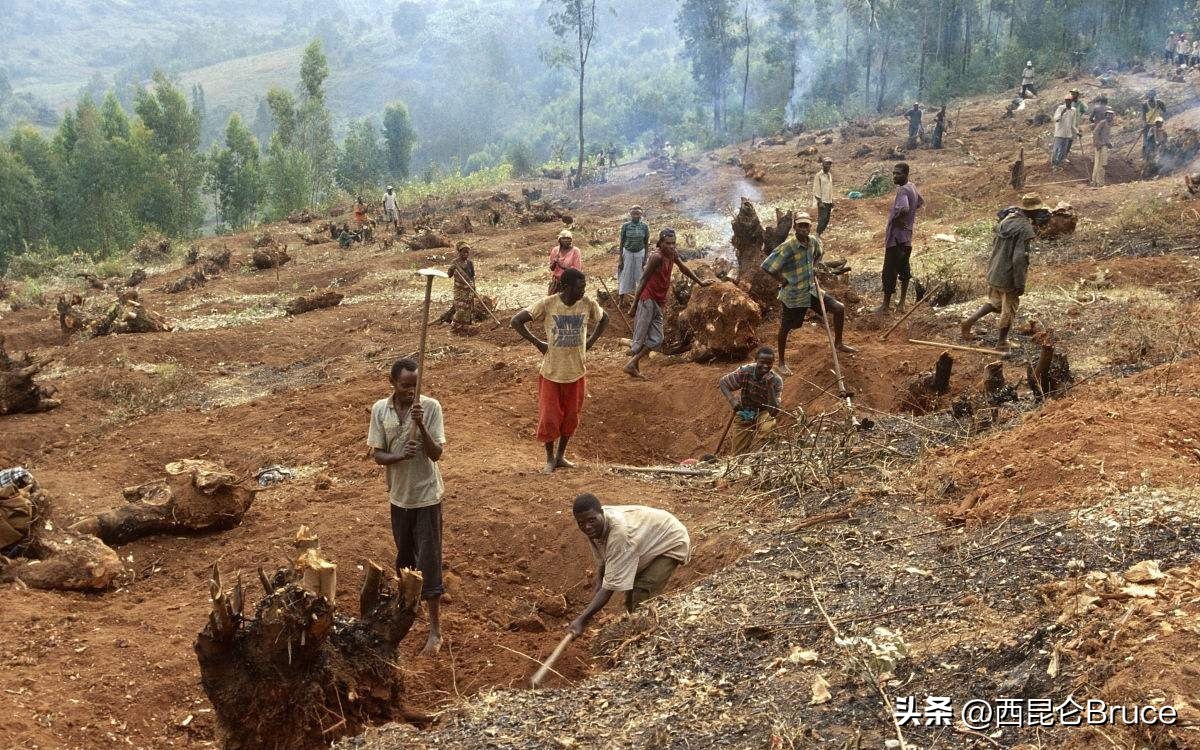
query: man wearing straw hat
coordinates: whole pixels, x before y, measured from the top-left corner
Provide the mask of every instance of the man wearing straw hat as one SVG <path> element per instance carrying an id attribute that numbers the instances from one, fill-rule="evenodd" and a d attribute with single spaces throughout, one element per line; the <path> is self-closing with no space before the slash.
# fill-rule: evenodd
<path id="1" fill-rule="evenodd" d="M 1020 297 L 1024 294 L 1031 246 L 1035 233 L 1031 219 L 1032 215 L 1036 212 L 1049 210 L 1037 195 L 1028 194 L 1023 197 L 1017 210 L 1004 218 L 996 227 L 987 276 L 988 300 L 975 314 L 960 323 L 963 340 L 973 340 L 973 325 L 987 315 L 999 312 L 997 349 L 1007 350 L 1009 346 L 1007 339 L 1019 304 Z"/>
<path id="2" fill-rule="evenodd" d="M 571 231 L 565 228 L 557 235 L 557 244 L 551 248 L 549 255 L 549 269 L 552 277 L 548 289 L 548 295 L 556 295 L 560 289 L 560 280 L 564 271 L 569 268 L 582 271 L 582 263 L 581 252 L 573 243 L 573 235 Z"/>
<path id="3" fill-rule="evenodd" d="M 623 298 L 627 295 L 631 295 L 637 288 L 647 256 L 650 230 L 647 224 L 642 221 L 643 210 L 638 204 L 630 208 L 630 220 L 622 225 L 619 235 L 619 256 L 617 268 L 618 295 Z M 618 304 L 625 304 L 622 298 Z"/>

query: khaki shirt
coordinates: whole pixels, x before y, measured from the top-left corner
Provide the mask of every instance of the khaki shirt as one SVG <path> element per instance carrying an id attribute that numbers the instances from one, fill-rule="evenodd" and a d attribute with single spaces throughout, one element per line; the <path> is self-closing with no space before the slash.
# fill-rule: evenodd
<path id="1" fill-rule="evenodd" d="M 833 186 L 831 173 L 828 174 L 822 169 L 815 174 L 813 181 L 813 194 L 815 199 L 820 202 L 828 204 L 833 202 Z"/>
<path id="2" fill-rule="evenodd" d="M 444 487 L 438 464 L 421 451 L 417 456 L 386 466 L 390 504 L 407 509 L 421 508 L 438 504 L 444 491 Z M 378 400 L 372 407 L 367 440 L 369 447 L 388 452 L 400 452 L 410 439 L 420 439 L 420 433 L 414 427 L 408 411 L 398 415 L 390 397 Z M 423 394 L 420 399 L 424 414 L 424 422 L 431 439 L 439 445 L 446 445 L 440 402 Z"/>
<path id="3" fill-rule="evenodd" d="M 589 540 L 595 562 L 604 568 L 603 589 L 618 592 L 631 590 L 638 572 L 644 569 L 657 557 L 666 556 L 686 564 L 690 555 L 690 539 L 686 527 L 669 512 L 644 506 L 630 505 L 626 506 L 604 506 L 603 512 L 609 527 L 608 536 L 603 540 Z"/>

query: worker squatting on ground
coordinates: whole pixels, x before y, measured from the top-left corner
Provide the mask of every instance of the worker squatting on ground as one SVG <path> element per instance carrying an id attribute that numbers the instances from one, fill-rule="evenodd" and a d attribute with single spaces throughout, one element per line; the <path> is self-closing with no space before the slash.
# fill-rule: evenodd
<path id="1" fill-rule="evenodd" d="M 900 287 L 899 309 L 903 309 L 906 301 L 909 282 L 912 276 L 911 263 L 912 236 L 917 211 L 924 205 L 923 198 L 909 179 L 910 167 L 906 162 L 899 162 L 893 169 L 893 181 L 897 188 L 885 231 L 885 252 L 882 273 L 883 300 L 874 313 L 881 315 L 888 312 L 899 279 Z M 781 361 L 784 355 L 780 352 Z"/>
<path id="2" fill-rule="evenodd" d="M 631 358 L 624 368 L 624 372 L 635 377 L 641 376 L 639 366 L 642 358 L 660 347 L 664 339 L 663 326 L 663 309 L 670 291 L 673 268 L 677 265 L 682 273 L 693 282 L 702 286 L 710 286 L 714 281 L 700 279 L 681 261 L 676 252 L 676 231 L 670 227 L 660 231 L 655 250 L 648 258 L 635 294 L 636 302 L 629 312 L 634 318 L 632 340 L 629 352 Z"/>
<path id="3" fill-rule="evenodd" d="M 905 113 L 905 117 L 909 120 L 908 131 L 907 148 L 911 150 L 916 148 L 921 127 L 922 117 L 923 114 L 920 103 L 914 103 L 913 107 Z"/>
<path id="4" fill-rule="evenodd" d="M 1092 187 L 1104 187 L 1106 178 L 1105 171 L 1112 145 L 1112 128 L 1115 122 L 1115 111 L 1111 109 L 1106 109 L 1101 117 L 1096 122 L 1093 131 L 1093 139 L 1094 153 L 1091 183 Z"/>
<path id="5" fill-rule="evenodd" d="M 454 280 L 453 295 L 453 305 L 438 319 L 439 323 L 453 322 L 459 325 L 469 325 L 474 322 L 475 295 L 472 289 L 476 280 L 475 268 L 470 258 L 471 247 L 466 241 L 459 241 L 456 246 L 457 256 L 455 260 L 448 268 L 447 273 Z"/>
<path id="6" fill-rule="evenodd" d="M 643 212 L 640 206 L 635 205 L 630 208 L 630 219 L 622 225 L 619 233 L 618 252 L 619 256 L 617 268 L 618 294 L 621 299 L 616 301 L 617 304 L 626 305 L 625 297 L 634 293 L 639 283 L 649 250 L 649 227 L 642 219 Z"/>
<path id="7" fill-rule="evenodd" d="M 444 592 L 442 573 L 442 498 L 444 487 L 438 464 L 445 442 L 442 409 L 438 401 L 423 394 L 415 404 L 418 362 L 410 358 L 401 358 L 393 364 L 390 373 L 392 396 L 378 400 L 372 407 L 367 439 L 370 457 L 378 464 L 386 468 L 385 477 L 390 504 L 392 534 L 397 548 L 396 569 L 415 568 L 423 575 L 422 596 L 427 604 L 430 630 L 422 654 L 435 655 L 441 647 L 440 620 L 440 599 Z"/>
<path id="8" fill-rule="evenodd" d="M 564 229 L 559 232 L 556 245 L 549 251 L 549 269 L 551 276 L 548 288 L 548 295 L 558 294 L 561 276 L 565 270 L 569 268 L 582 271 L 582 258 L 580 250 L 573 243 L 573 235 L 570 230 Z"/>
<path id="9" fill-rule="evenodd" d="M 778 336 L 778 372 L 789 376 L 793 373 L 787 365 L 786 352 L 787 338 L 791 331 L 802 326 L 810 307 L 819 319 L 821 312 L 821 301 L 816 298 L 815 265 L 822 256 L 822 241 L 810 233 L 811 219 L 807 213 L 801 212 L 794 219 L 794 238 L 780 244 L 762 262 L 761 269 L 780 283 L 778 298 L 783 306 Z M 844 344 L 842 338 L 844 326 L 844 306 L 830 295 L 822 293 L 825 309 L 831 317 L 836 349 L 853 354 L 857 349 Z"/>
<path id="10" fill-rule="evenodd" d="M 757 349 L 754 363 L 744 365 L 721 378 L 718 387 L 734 412 L 732 450 L 734 455 L 740 455 L 759 445 L 774 431 L 780 407 L 783 381 L 773 370 L 776 354 L 769 346 Z"/>
<path id="11" fill-rule="evenodd" d="M 816 234 L 820 237 L 827 227 L 830 219 L 833 206 L 833 197 L 834 191 L 831 171 L 833 160 L 829 157 L 823 157 L 821 165 L 821 170 L 816 173 L 813 180 L 813 201 L 817 210 L 818 220 Z"/>
<path id="12" fill-rule="evenodd" d="M 989 300 L 974 314 L 960 324 L 962 337 L 968 341 L 974 338 L 973 325 L 987 315 L 999 312 L 997 349 L 1008 349 L 1008 335 L 1015 318 L 1020 299 L 1025 290 L 1031 243 L 1035 235 L 1031 217 L 1036 212 L 1048 210 L 1037 195 L 1028 194 L 1023 197 L 1019 207 L 1000 221 L 996 228 L 987 276 Z"/>
<path id="13" fill-rule="evenodd" d="M 392 185 L 388 185 L 382 200 L 382 205 L 386 222 L 392 225 L 394 233 L 399 234 L 399 215 L 397 202 L 397 198 Z"/>
<path id="14" fill-rule="evenodd" d="M 543 473 L 574 467 L 565 457 L 566 448 L 578 425 L 586 393 L 586 351 L 592 348 L 607 326 L 609 317 L 594 300 L 585 296 L 586 281 L 584 273 L 570 267 L 561 274 L 558 294 L 550 295 L 514 316 L 511 321 L 512 327 L 544 355 L 539 377 L 538 420 L 537 439 L 544 444 L 547 460 Z M 529 322 L 545 322 L 546 340 L 535 337 L 528 329 Z"/>
<path id="15" fill-rule="evenodd" d="M 581 494 L 574 499 L 572 511 L 577 525 L 589 541 L 596 567 L 592 599 L 584 611 L 568 625 L 568 630 L 576 636 L 581 635 L 591 618 L 605 606 L 615 592 L 625 592 L 625 610 L 632 612 L 643 602 L 661 593 L 678 566 L 687 564 L 690 554 L 690 539 L 686 527 L 671 513 L 658 509 L 636 505 L 603 507 L 595 494 Z"/>
<path id="16" fill-rule="evenodd" d="M 1051 160 L 1052 167 L 1056 168 L 1066 161 L 1073 138 L 1077 135 L 1079 114 L 1074 105 L 1071 94 L 1064 95 L 1064 101 L 1056 109 L 1053 116 L 1054 128 L 1053 135 L 1054 139 Z"/>

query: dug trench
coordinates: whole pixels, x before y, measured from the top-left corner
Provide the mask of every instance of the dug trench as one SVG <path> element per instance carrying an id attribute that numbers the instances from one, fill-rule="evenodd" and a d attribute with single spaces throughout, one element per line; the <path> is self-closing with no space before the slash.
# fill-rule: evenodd
<path id="1" fill-rule="evenodd" d="M 369 559 L 387 566 L 393 555 L 381 474 L 363 455 L 368 405 L 386 393 L 387 352 L 405 353 L 416 347 L 416 306 L 381 314 L 355 306 L 262 322 L 252 333 L 236 328 L 79 341 L 64 353 L 65 407 L 44 415 L 17 415 L 3 443 L 3 463 L 27 465 L 55 502 L 57 524 L 111 507 L 123 488 L 159 477 L 165 464 L 186 456 L 218 461 L 244 477 L 273 464 L 297 468 L 296 478 L 262 490 L 239 527 L 214 534 L 147 538 L 118 547 L 127 570 L 116 591 L 90 595 L 14 589 L 0 617 L 5 627 L 27 634 L 0 647 L 0 658 L 15 688 L 5 696 L 4 733 L 28 744 L 86 748 L 111 733 L 146 747 L 216 740 L 217 727 L 200 685 L 192 642 L 208 614 L 207 577 L 215 564 L 227 579 L 285 563 L 295 529 L 303 523 L 318 533 L 325 554 L 340 565 L 338 607 L 354 613 L 361 566 Z M 737 532 L 760 522 L 761 507 L 743 506 L 731 491 L 658 482 L 605 469 L 610 464 L 671 464 L 713 452 L 728 414 L 715 383 L 732 366 L 649 360 L 646 380 L 632 381 L 618 371 L 624 356 L 616 320 L 592 355 L 584 422 L 570 453 L 581 466 L 548 478 L 539 473 L 541 448 L 535 441 L 537 354 L 511 331 L 492 326 L 477 337 L 461 338 L 433 329 L 427 391 L 443 402 L 447 428 L 445 560 L 449 593 L 444 613 L 447 640 L 439 660 L 417 658 L 424 620 L 402 646 L 406 712 L 427 714 L 487 688 L 521 685 L 587 598 L 590 557 L 568 510 L 573 495 L 587 490 L 612 503 L 635 502 L 669 509 L 687 522 L 696 544 L 694 562 L 680 571 L 675 586 L 686 587 L 724 568 L 746 553 Z M 902 381 L 925 355 L 870 343 L 868 330 L 854 331 L 867 342 L 863 355 L 845 359 L 847 376 L 863 405 L 887 411 L 896 401 L 889 383 Z M 153 377 L 118 363 L 161 360 L 170 355 L 187 375 L 178 401 L 160 404 L 126 421 L 114 421 L 103 395 L 117 381 L 142 390 Z M 834 407 L 823 331 L 812 324 L 792 337 L 797 374 L 785 387 L 785 406 Z M 265 371 L 261 395 L 220 407 L 229 361 L 257 362 Z M 572 682 L 601 666 L 581 644 L 572 646 L 555 668 Z M 288 380 L 289 363 L 314 361 L 301 380 Z M 34 340 L 45 323 L 31 320 L 16 336 Z M 770 321 L 759 336 L 774 339 Z"/>

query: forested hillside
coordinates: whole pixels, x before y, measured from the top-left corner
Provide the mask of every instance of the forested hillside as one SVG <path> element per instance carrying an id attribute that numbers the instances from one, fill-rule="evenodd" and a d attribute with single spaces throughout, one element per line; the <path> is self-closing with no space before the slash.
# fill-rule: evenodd
<path id="1" fill-rule="evenodd" d="M 489 170 L 525 172 L 548 160 L 565 167 L 603 149 L 628 152 L 665 139 L 687 147 L 710 147 L 794 126 L 823 128 L 858 116 L 888 112 L 916 98 L 940 104 L 958 95 L 1013 88 L 1027 59 L 1044 74 L 1120 66 L 1158 47 L 1167 30 L 1188 27 L 1196 8 L 1191 0 L 1164 0 L 1049 3 L 1041 0 L 675 0 L 668 2 L 549 0 L 533 3 L 516 0 L 406 0 L 395 2 L 288 0 L 196 2 L 10 2 L 0 24 L 8 42 L 0 52 L 0 126 L 12 141 L 0 160 L 0 193 L 22 197 L 0 215 L 0 259 L 41 246 L 98 254 L 123 248 L 147 229 L 188 236 L 206 228 L 232 227 L 332 199 L 336 188 L 354 192 L 416 177 L 428 181 Z M 67 208 L 43 209 L 45 201 L 83 201 L 47 169 L 55 153 L 63 163 L 73 128 L 94 109 L 114 121 L 127 117 L 136 136 L 139 96 L 164 85 L 183 96 L 195 135 L 181 142 L 189 177 L 127 154 L 100 158 L 113 179 L 97 185 L 130 184 L 138 174 L 201 191 L 221 149 L 255 136 L 264 174 L 242 179 L 244 208 L 222 212 L 221 186 L 208 179 L 206 200 L 188 194 L 187 221 L 163 223 L 142 205 L 116 212 L 131 218 L 118 228 L 92 232 L 52 228 Z M 306 99 L 301 72 L 306 47 L 315 40 L 325 58 L 319 109 L 308 110 L 307 165 L 270 156 L 272 137 L 287 127 L 273 106 L 287 104 L 273 90 Z M 384 130 L 388 108 L 393 109 L 391 138 L 414 138 L 401 157 Z"/>

